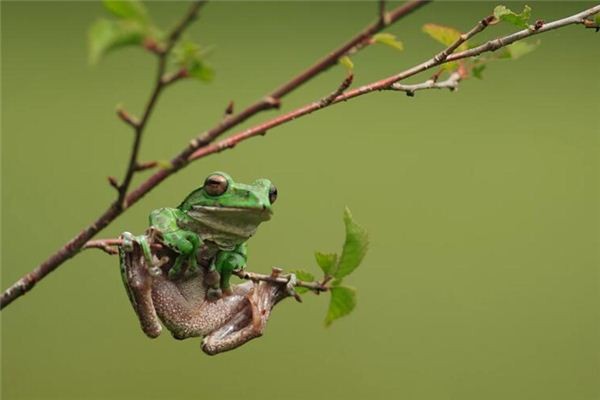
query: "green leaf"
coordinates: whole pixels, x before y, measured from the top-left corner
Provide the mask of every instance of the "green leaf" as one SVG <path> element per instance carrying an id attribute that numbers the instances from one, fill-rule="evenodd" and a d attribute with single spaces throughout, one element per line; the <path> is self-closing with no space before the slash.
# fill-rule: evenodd
<path id="1" fill-rule="evenodd" d="M 314 275 L 309 272 L 301 270 L 291 271 L 295 274 L 297 279 L 301 281 L 310 282 L 315 281 L 315 279 Z M 310 289 L 303 287 L 296 287 L 295 289 L 298 294 L 301 294 L 306 292 L 310 290 Z"/>
<path id="2" fill-rule="evenodd" d="M 91 26 L 88 37 L 89 51 L 89 59 L 92 64 L 96 63 L 106 54 L 112 51 L 123 47 L 141 45 L 145 37 L 145 29 L 138 23 L 134 21 L 113 21 L 105 19 L 100 19 Z"/>
<path id="3" fill-rule="evenodd" d="M 103 0 L 103 4 L 106 10 L 116 17 L 123 19 L 136 20 L 144 23 L 148 21 L 148 14 L 146 8 L 140 1 L 134 0 Z"/>
<path id="4" fill-rule="evenodd" d="M 325 320 L 325 325 L 330 326 L 333 321 L 347 315 L 352 312 L 356 305 L 356 291 L 352 288 L 344 286 L 335 286 L 330 289 L 331 297 L 328 311 Z"/>
<path id="5" fill-rule="evenodd" d="M 350 58 L 348 56 L 344 56 L 340 58 L 339 58 L 338 62 L 347 69 L 348 72 L 352 72 L 354 65 Z"/>
<path id="6" fill-rule="evenodd" d="M 214 69 L 202 61 L 198 60 L 192 63 L 188 69 L 188 75 L 201 81 L 208 82 L 213 81 L 215 74 Z"/>
<path id="7" fill-rule="evenodd" d="M 493 14 L 495 18 L 501 21 L 505 21 L 514 25 L 518 27 L 524 28 L 528 28 L 528 22 L 531 16 L 531 8 L 527 5 L 525 5 L 523 10 L 519 15 L 503 5 L 498 5 L 494 10 Z"/>
<path id="8" fill-rule="evenodd" d="M 449 46 L 456 42 L 461 36 L 461 32 L 453 28 L 445 26 L 430 23 L 423 26 L 422 30 L 430 36 L 435 40 L 445 45 L 445 46 Z M 457 51 L 462 51 L 468 49 L 468 45 L 467 40 L 457 48 Z"/>
<path id="9" fill-rule="evenodd" d="M 486 67 L 486 65 L 484 64 L 479 64 L 481 65 L 477 65 L 472 68 L 472 73 L 475 78 L 479 79 L 483 79 L 482 73 Z"/>
<path id="10" fill-rule="evenodd" d="M 315 259 L 325 275 L 331 275 L 333 270 L 336 268 L 337 260 L 337 254 L 333 253 L 327 253 L 315 252 Z"/>
<path id="11" fill-rule="evenodd" d="M 172 59 L 179 67 L 187 70 L 188 76 L 195 78 L 201 81 L 208 82 L 214 80 L 214 70 L 204 61 L 205 53 L 198 44 L 188 40 L 180 41 L 173 50 Z"/>
<path id="12" fill-rule="evenodd" d="M 539 46 L 540 42 L 532 43 L 527 42 L 523 41 L 519 41 L 509 45 L 504 48 L 498 53 L 497 58 L 502 59 L 517 59 L 533 51 Z"/>
<path id="13" fill-rule="evenodd" d="M 600 13 L 599 13 L 595 15 L 595 23 L 600 25 Z"/>
<path id="14" fill-rule="evenodd" d="M 372 39 L 374 43 L 379 43 L 387 45 L 397 50 L 402 51 L 404 48 L 403 43 L 396 38 L 396 36 L 390 33 L 379 33 L 374 35 L 373 35 Z"/>
<path id="15" fill-rule="evenodd" d="M 368 246 L 368 236 L 366 230 L 364 229 L 354 222 L 350 210 L 346 207 L 344 214 L 344 220 L 346 232 L 346 236 L 341 255 L 336 270 L 331 272 L 334 277 L 340 279 L 352 273 L 360 264 L 366 253 Z"/>

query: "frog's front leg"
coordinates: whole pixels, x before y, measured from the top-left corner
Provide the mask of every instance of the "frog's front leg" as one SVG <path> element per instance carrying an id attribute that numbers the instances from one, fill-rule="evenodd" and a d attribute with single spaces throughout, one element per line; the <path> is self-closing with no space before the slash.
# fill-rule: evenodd
<path id="1" fill-rule="evenodd" d="M 187 262 L 188 268 L 192 271 L 196 270 L 197 266 L 196 254 L 201 244 L 201 240 L 196 233 L 180 228 L 179 223 L 188 217 L 178 209 L 174 208 L 162 208 L 154 211 L 150 214 L 150 224 L 160 235 L 162 242 L 178 254 L 169 272 L 169 276 L 172 280 L 180 275 L 184 262 Z"/>
<path id="2" fill-rule="evenodd" d="M 215 266 L 220 275 L 220 287 L 224 295 L 230 295 L 232 292 L 230 282 L 231 277 L 234 270 L 245 268 L 247 261 L 247 248 L 245 244 L 241 244 L 231 251 L 221 251 L 216 255 Z"/>

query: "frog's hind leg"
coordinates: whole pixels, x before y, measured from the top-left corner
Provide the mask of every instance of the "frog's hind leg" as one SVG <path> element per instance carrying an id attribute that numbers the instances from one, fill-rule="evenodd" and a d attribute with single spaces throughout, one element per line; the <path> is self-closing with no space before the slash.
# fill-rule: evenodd
<path id="1" fill-rule="evenodd" d="M 138 317 L 142 329 L 147 336 L 154 338 L 160 335 L 162 329 L 152 301 L 152 284 L 153 278 L 146 264 L 146 257 L 144 251 L 138 243 L 131 240 L 134 237 L 126 231 L 122 236 L 126 244 L 119 249 L 121 275 L 131 303 Z"/>
<path id="2" fill-rule="evenodd" d="M 212 332 L 202 340 L 202 349 L 206 354 L 213 355 L 236 348 L 255 338 L 262 336 L 265 329 L 272 310 L 275 304 L 288 295 L 284 286 L 267 282 L 261 282 L 253 285 L 253 289 L 246 294 L 247 305 L 224 325 Z"/>

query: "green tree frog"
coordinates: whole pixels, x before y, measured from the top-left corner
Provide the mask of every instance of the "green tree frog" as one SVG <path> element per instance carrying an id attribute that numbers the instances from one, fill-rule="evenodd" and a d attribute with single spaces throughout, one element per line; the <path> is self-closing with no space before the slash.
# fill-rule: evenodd
<path id="1" fill-rule="evenodd" d="M 149 218 L 151 226 L 146 235 L 134 236 L 126 231 L 122 236 L 124 242 L 120 250 L 121 274 L 131 302 L 140 320 L 142 328 L 149 337 L 157 337 L 161 331 L 160 319 L 177 339 L 204 335 L 203 348 L 206 353 L 213 354 L 236 347 L 253 338 L 261 335 L 273 305 L 290 293 L 277 284 L 248 282 L 232 287 L 229 282 L 233 270 L 244 268 L 246 264 L 246 242 L 256 231 L 259 224 L 270 219 L 278 191 L 268 179 L 260 179 L 249 185 L 235 182 L 227 173 L 215 172 L 207 177 L 203 186 L 189 194 L 177 208 L 162 208 L 152 211 Z"/>
<path id="2" fill-rule="evenodd" d="M 215 172 L 207 177 L 202 187 L 189 194 L 177 208 L 162 208 L 152 211 L 149 218 L 152 235 L 156 235 L 159 241 L 178 254 L 168 272 L 171 279 L 176 279 L 188 271 L 192 273 L 197 269 L 198 259 L 208 262 L 209 278 L 214 280 L 218 273 L 219 284 L 212 282 L 207 294 L 212 298 L 219 298 L 222 293 L 231 294 L 229 281 L 233 270 L 245 268 L 247 256 L 246 242 L 255 232 L 260 223 L 269 220 L 272 214 L 272 206 L 277 197 L 277 189 L 268 179 L 259 179 L 250 185 L 235 182 L 227 173 Z M 151 253 L 147 241 L 147 235 L 134 238 L 142 247 L 148 264 L 152 265 Z"/>

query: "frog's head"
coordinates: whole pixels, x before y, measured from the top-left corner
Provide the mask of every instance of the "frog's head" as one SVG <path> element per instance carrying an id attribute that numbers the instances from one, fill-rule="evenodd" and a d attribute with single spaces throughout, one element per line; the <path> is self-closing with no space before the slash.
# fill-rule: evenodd
<path id="1" fill-rule="evenodd" d="M 260 223 L 269 220 L 272 214 L 272 206 L 277 197 L 277 189 L 268 179 L 259 179 L 250 184 L 237 183 L 228 174 L 221 172 L 214 172 L 207 177 L 203 186 L 190 194 L 179 207 L 183 211 L 192 219 L 197 231 L 203 240 L 211 240 L 226 247 L 232 245 L 241 243 L 253 235 Z"/>

